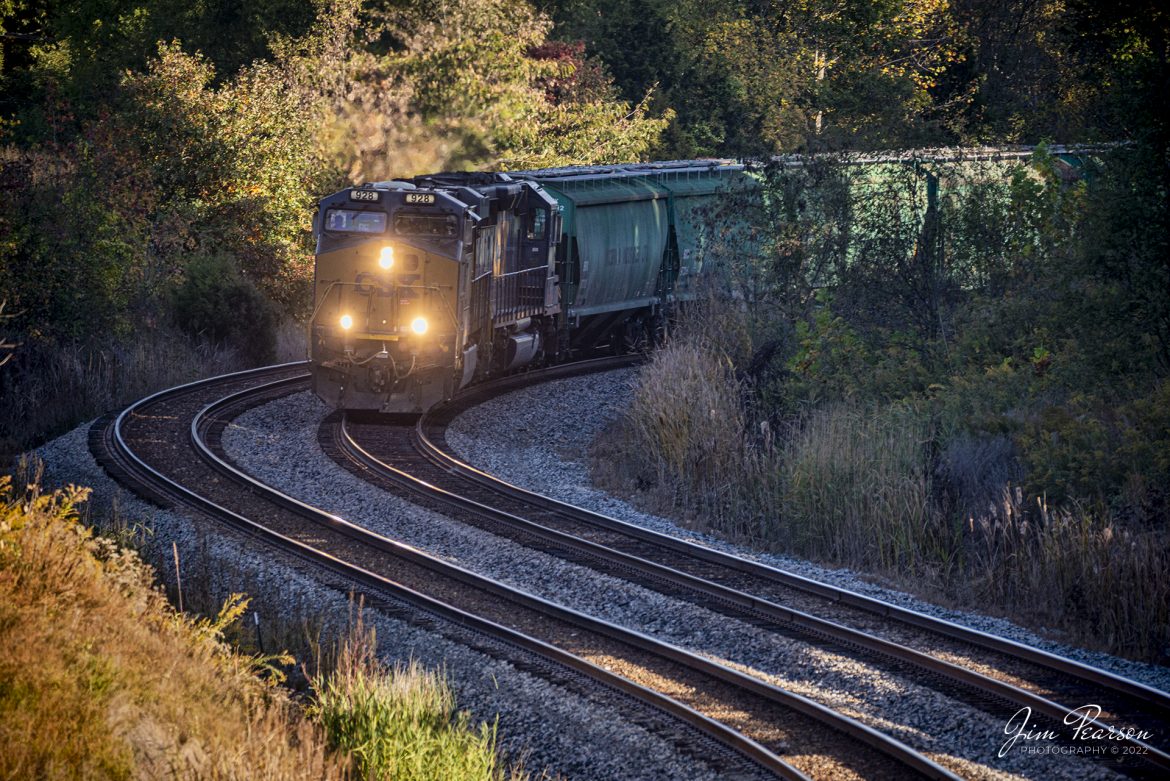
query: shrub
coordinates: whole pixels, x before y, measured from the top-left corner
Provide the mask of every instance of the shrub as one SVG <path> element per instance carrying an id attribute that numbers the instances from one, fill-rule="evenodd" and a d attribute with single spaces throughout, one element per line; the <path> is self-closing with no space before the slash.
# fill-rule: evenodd
<path id="1" fill-rule="evenodd" d="M 123 334 L 131 327 L 130 309 L 139 307 L 152 293 L 141 289 L 145 252 L 143 237 L 128 228 L 121 214 L 101 201 L 102 185 L 87 174 L 70 149 L 52 148 L 30 153 L 0 148 L 0 178 L 7 179 L 0 188 L 0 290 L 8 301 L 12 329 L 25 338 L 48 340 L 74 340 L 93 334 Z"/>
<path id="2" fill-rule="evenodd" d="M 275 308 L 255 286 L 241 275 L 231 257 L 223 254 L 197 256 L 188 262 L 183 280 L 175 289 L 172 296 L 172 307 L 177 322 L 187 333 L 204 339 L 213 344 L 225 344 L 238 350 L 255 363 L 269 362 L 275 354 L 277 318 Z"/>
<path id="3" fill-rule="evenodd" d="M 797 321 L 795 329 L 796 349 L 787 362 L 788 371 L 779 387 L 763 389 L 774 397 L 786 400 L 790 410 L 797 406 L 844 400 L 865 399 L 892 401 L 921 394 L 930 384 L 931 376 L 919 349 L 912 346 L 912 336 L 882 328 L 864 336 L 833 310 L 831 297 L 822 290 L 817 296 L 818 306 L 809 319 Z"/>
<path id="4" fill-rule="evenodd" d="M 1046 406 L 1017 434 L 1017 442 L 1028 470 L 1027 491 L 1032 497 L 1044 494 L 1053 505 L 1062 505 L 1073 499 L 1091 503 L 1098 509 L 1111 508 L 1121 519 L 1153 524 L 1165 518 L 1170 480 L 1170 382 L 1163 381 L 1147 394 L 1132 401 L 1111 404 L 1105 399 L 1079 394 L 1064 404 Z"/>
<path id="5" fill-rule="evenodd" d="M 671 342 L 657 353 L 653 361 L 642 370 L 631 405 L 623 420 L 624 436 L 630 444 L 621 452 L 640 454 L 635 462 L 625 464 L 638 481 L 655 487 L 659 500 L 688 513 L 695 512 L 718 531 L 734 539 L 761 539 L 760 512 L 751 502 L 748 494 L 766 484 L 758 443 L 753 442 L 747 430 L 740 385 L 725 354 L 709 346 L 680 341 Z"/>

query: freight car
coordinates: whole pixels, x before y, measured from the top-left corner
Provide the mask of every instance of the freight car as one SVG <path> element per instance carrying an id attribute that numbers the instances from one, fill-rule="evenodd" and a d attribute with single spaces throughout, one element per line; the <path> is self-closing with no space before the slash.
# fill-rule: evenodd
<path id="1" fill-rule="evenodd" d="M 480 377 L 529 365 L 563 360 L 574 353 L 598 348 L 635 349 L 654 339 L 675 307 L 696 295 L 696 282 L 703 274 L 703 211 L 721 191 L 748 183 L 743 166 L 722 161 L 683 162 L 551 169 L 505 173 L 450 173 L 362 185 L 327 196 L 319 204 L 313 312 L 309 331 L 314 392 L 338 408 L 404 412 L 422 412 Z"/>

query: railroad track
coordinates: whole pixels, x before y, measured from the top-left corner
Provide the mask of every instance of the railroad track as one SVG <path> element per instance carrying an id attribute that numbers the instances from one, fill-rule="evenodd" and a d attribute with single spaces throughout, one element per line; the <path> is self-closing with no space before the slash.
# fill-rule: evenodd
<path id="1" fill-rule="evenodd" d="M 218 442 L 225 423 L 242 408 L 307 387 L 302 365 L 287 365 L 195 383 L 151 396 L 91 430 L 91 447 L 113 476 L 159 504 L 188 507 L 358 587 L 370 603 L 426 626 L 452 626 L 479 636 L 479 646 L 506 649 L 523 669 L 542 670 L 555 681 L 572 677 L 627 699 L 627 707 L 655 713 L 649 719 L 681 748 L 700 754 L 729 777 L 840 778 L 955 778 L 950 772 L 895 740 L 806 699 L 722 665 L 646 636 L 542 600 L 439 560 L 410 547 L 372 533 L 276 491 L 243 474 L 224 457 Z"/>
<path id="2" fill-rule="evenodd" d="M 525 545 L 764 628 L 847 653 L 1003 718 L 1022 708 L 1031 709 L 1034 727 L 1068 735 L 1070 717 L 1101 732 L 1103 753 L 1091 755 L 1113 769 L 1137 778 L 1158 778 L 1170 773 L 1170 757 L 1165 753 L 1170 722 L 1170 696 L 1136 682 L 1026 646 L 631 525 L 525 491 L 472 468 L 448 452 L 444 435 L 446 426 L 461 410 L 532 380 L 529 376 L 488 383 L 413 424 L 387 425 L 384 418 L 373 416 L 330 417 L 318 432 L 323 448 L 350 470 L 414 501 Z M 611 360 L 554 369 L 542 375 L 549 379 L 614 368 L 622 363 Z"/>

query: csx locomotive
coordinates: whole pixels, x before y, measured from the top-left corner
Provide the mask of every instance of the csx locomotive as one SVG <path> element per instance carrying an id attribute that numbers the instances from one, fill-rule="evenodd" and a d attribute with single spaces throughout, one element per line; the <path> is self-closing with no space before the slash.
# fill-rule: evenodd
<path id="1" fill-rule="evenodd" d="M 679 302 L 693 298 L 702 272 L 703 213 L 718 193 L 745 180 L 744 166 L 720 161 L 686 161 L 673 163 L 548 169 L 506 173 L 447 173 L 362 185 L 323 198 L 318 210 L 314 302 L 310 336 L 313 383 L 316 394 L 339 408 L 401 412 L 422 412 L 478 378 L 532 364 L 564 360 L 568 355 L 602 346 L 633 349 L 653 337 Z"/>

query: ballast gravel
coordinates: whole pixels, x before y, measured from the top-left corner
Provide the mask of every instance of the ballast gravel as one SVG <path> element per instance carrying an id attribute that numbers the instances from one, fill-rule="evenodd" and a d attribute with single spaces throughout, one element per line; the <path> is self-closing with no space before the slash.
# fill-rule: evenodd
<path id="1" fill-rule="evenodd" d="M 977 778 L 1111 778 L 1115 775 L 1078 757 L 1031 755 L 1014 751 L 997 758 L 1009 712 L 999 719 L 848 657 L 781 636 L 536 551 L 422 508 L 375 488 L 330 461 L 318 448 L 316 428 L 329 409 L 306 391 L 243 413 L 224 433 L 223 447 L 239 466 L 267 484 L 364 527 L 511 586 L 719 660 L 852 716 L 897 738 L 966 777 Z M 561 453 L 565 448 L 584 454 L 588 440 L 579 431 L 551 425 L 558 416 L 534 406 L 556 404 L 562 420 L 582 423 L 598 377 L 539 387 L 540 396 L 492 402 L 494 408 L 463 417 L 451 437 L 472 461 L 518 483 L 524 473 L 539 473 L 542 491 L 559 482 L 564 490 L 583 489 L 584 467 L 569 471 Z M 493 445 L 471 453 L 467 443 L 497 435 Z M 551 436 L 552 448 L 539 444 L 544 435 Z M 500 416 L 514 415 L 511 428 Z M 621 378 L 607 377 L 602 382 L 621 383 Z"/>
<path id="2" fill-rule="evenodd" d="M 750 550 L 680 525 L 673 520 L 641 511 L 631 504 L 591 486 L 587 456 L 595 442 L 629 405 L 637 370 L 625 369 L 589 376 L 549 382 L 506 394 L 474 407 L 456 418 L 447 430 L 447 444 L 467 462 L 515 485 L 636 525 L 716 549 L 956 623 L 1007 638 L 1116 673 L 1164 691 L 1170 691 L 1170 668 L 1132 661 L 1051 641 L 1004 619 L 938 606 L 903 592 L 877 586 L 847 569 L 830 569 L 795 558 Z M 1068 763 L 1054 764 L 1052 755 L 1032 755 L 1025 768 L 992 756 L 991 767 L 1038 778 L 1058 777 L 1073 771 Z M 1004 722 L 999 723 L 995 732 L 980 736 L 998 747 L 1003 739 Z M 1076 771 L 1091 775 L 1104 772 L 1084 760 L 1075 762 Z M 951 764 L 950 768 L 963 775 L 979 775 L 973 769 Z M 972 723 L 959 728 L 971 732 L 984 729 Z"/>
<path id="3" fill-rule="evenodd" d="M 468 463 L 520 487 L 630 523 L 716 549 L 988 633 L 994 634 L 1107 670 L 1164 691 L 1170 691 L 1170 668 L 1142 663 L 1051 641 L 1007 620 L 939 606 L 905 593 L 875 585 L 848 569 L 829 569 L 797 558 L 754 551 L 684 527 L 669 519 L 640 511 L 629 503 L 591 486 L 587 456 L 593 444 L 622 413 L 631 399 L 636 369 L 625 369 L 536 385 L 492 399 L 461 414 L 447 430 L 448 444 Z"/>
<path id="4" fill-rule="evenodd" d="M 329 410 L 309 393 L 300 393 L 250 411 L 225 432 L 224 443 L 231 457 L 260 480 L 371 529 L 511 585 L 710 656 L 839 709 L 897 737 L 966 777 L 1105 778 L 1113 775 L 1080 757 L 1015 753 L 997 757 L 1008 715 L 997 719 L 847 658 L 828 653 L 554 558 L 417 507 L 370 486 L 331 462 L 317 447 L 315 428 Z M 912 597 L 876 587 L 845 571 L 829 570 L 786 557 L 750 552 L 640 511 L 589 486 L 587 455 L 591 443 L 622 410 L 630 395 L 631 370 L 537 385 L 493 400 L 460 416 L 448 431 L 449 442 L 467 461 L 518 485 L 618 518 L 915 609 L 1065 654 L 1161 688 L 1170 684 L 1167 670 L 1059 646 L 1001 620 L 934 607 Z M 711 771 L 637 725 L 499 661 L 394 618 L 375 617 L 380 647 L 386 659 L 414 659 L 448 671 L 461 705 L 489 722 L 497 713 L 506 750 L 527 750 L 529 768 L 548 768 L 572 778 L 713 778 Z M 93 485 L 105 505 L 117 504 L 122 515 L 143 521 L 155 530 L 147 546 L 157 561 L 168 562 L 174 540 L 183 562 L 198 562 L 215 594 L 248 591 L 262 616 L 301 616 L 325 626 L 343 626 L 348 609 L 345 597 L 296 565 L 265 556 L 227 532 L 181 514 L 158 510 L 129 496 L 105 476 L 87 453 L 84 427 L 41 448 L 49 482 Z"/>
<path id="5" fill-rule="evenodd" d="M 362 615 L 366 626 L 375 628 L 380 656 L 389 664 L 415 659 L 430 669 L 444 671 L 452 684 L 459 707 L 471 712 L 475 720 L 491 723 L 498 718 L 500 745 L 512 760 L 519 759 L 538 778 L 542 769 L 566 779 L 714 780 L 719 776 L 711 768 L 680 753 L 674 746 L 614 711 L 438 634 L 367 608 Z M 144 529 L 141 550 L 145 559 L 154 563 L 169 586 L 174 588 L 174 543 L 187 595 L 206 590 L 215 606 L 231 593 L 243 592 L 253 599 L 247 625 L 256 618 L 265 634 L 274 626 L 297 635 L 299 625 L 325 639 L 343 630 L 354 611 L 341 584 L 323 582 L 319 573 L 297 562 L 266 554 L 264 548 L 204 518 L 158 508 L 135 497 L 109 478 L 88 453 L 87 424 L 41 447 L 35 454 L 45 465 L 44 486 L 83 485 L 93 489 L 93 497 L 85 507 L 91 522 L 108 523 L 113 516 Z M 310 468 L 299 471 L 307 480 L 320 477 Z M 282 639 L 268 636 L 271 651 Z M 316 420 L 304 422 L 315 429 Z"/>

